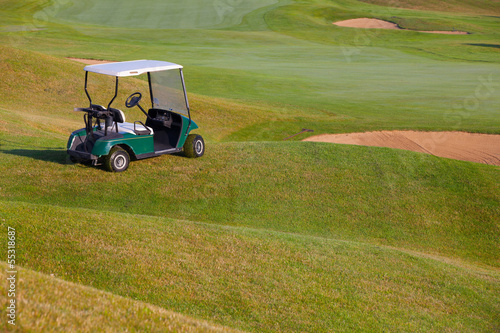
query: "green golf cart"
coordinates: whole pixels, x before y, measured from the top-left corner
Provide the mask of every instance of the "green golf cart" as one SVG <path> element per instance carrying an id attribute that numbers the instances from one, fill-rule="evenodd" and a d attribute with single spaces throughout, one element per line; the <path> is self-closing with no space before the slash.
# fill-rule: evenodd
<path id="1" fill-rule="evenodd" d="M 199 127 L 191 118 L 181 65 L 163 61 L 143 60 L 90 65 L 85 67 L 85 92 L 90 103 L 89 107 L 83 108 L 75 108 L 75 112 L 82 112 L 84 116 L 85 127 L 75 131 L 70 135 L 67 146 L 67 152 L 73 162 L 88 162 L 94 165 L 103 165 L 107 171 L 118 172 L 124 171 L 128 168 L 130 160 L 141 159 L 163 155 L 183 152 L 186 157 L 200 157 L 204 154 L 205 146 L 203 138 L 199 135 L 190 133 Z M 126 108 L 139 107 L 146 117 L 145 122 L 139 120 L 132 122 L 126 122 L 124 111 L 111 107 L 118 94 L 119 77 L 136 76 L 146 73 L 149 84 L 150 107 L 147 111 L 139 104 L 143 97 L 140 92 L 135 92 L 128 97 L 125 103 Z M 96 73 L 115 77 L 115 93 L 107 107 L 93 103 L 92 99 L 87 88 L 89 73 Z"/>

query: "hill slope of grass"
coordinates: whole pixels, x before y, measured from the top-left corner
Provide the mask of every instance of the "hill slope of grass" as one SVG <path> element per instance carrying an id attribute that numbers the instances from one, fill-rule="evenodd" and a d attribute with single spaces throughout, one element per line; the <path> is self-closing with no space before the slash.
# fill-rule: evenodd
<path id="1" fill-rule="evenodd" d="M 202 159 L 192 160 L 177 156 L 168 156 L 132 163 L 126 174 L 109 174 L 95 168 L 66 164 L 66 152 L 55 145 L 57 141 L 48 142 L 38 139 L 39 143 L 51 146 L 36 146 L 33 141 L 25 141 L 25 145 L 11 144 L 3 146 L 1 171 L 11 175 L 0 182 L 4 199 L 49 204 L 56 202 L 62 206 L 135 213 L 210 222 L 219 224 L 247 226 L 319 236 L 358 240 L 376 244 L 383 244 L 469 260 L 498 267 L 498 242 L 499 226 L 495 218 L 499 215 L 498 167 L 443 159 L 423 154 L 389 149 L 360 147 L 315 143 L 267 143 L 209 144 L 206 155 Z"/>
<path id="2" fill-rule="evenodd" d="M 498 327 L 500 284 L 498 270 L 487 270 L 455 261 L 359 243 L 256 229 L 227 227 L 139 215 L 114 213 L 93 209 L 63 208 L 54 206 L 12 202 L 1 200 L 0 211 L 6 222 L 1 222 L 3 230 L 8 225 L 17 229 L 19 264 L 31 269 L 102 290 L 231 327 L 258 332 L 302 331 L 319 332 L 371 332 L 388 331 L 427 332 L 458 331 L 490 332 Z M 48 286 L 46 290 L 41 290 L 42 297 L 54 291 Z M 25 285 L 21 284 L 19 290 L 26 293 Z M 5 237 L 0 240 L 0 247 L 5 245 Z"/>

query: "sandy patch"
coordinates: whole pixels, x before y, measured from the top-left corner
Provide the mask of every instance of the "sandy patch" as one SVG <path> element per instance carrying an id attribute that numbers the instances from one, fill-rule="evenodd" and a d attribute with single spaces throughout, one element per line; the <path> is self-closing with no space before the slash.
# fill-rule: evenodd
<path id="1" fill-rule="evenodd" d="M 400 29 L 397 24 L 390 22 L 382 20 L 369 18 L 360 18 L 356 19 L 353 19 L 342 21 L 332 23 L 337 26 L 346 27 L 358 28 L 377 29 Z"/>
<path id="2" fill-rule="evenodd" d="M 350 144 L 368 146 L 386 147 L 420 152 L 442 157 L 454 159 L 500 166 L 500 135 L 457 132 L 429 132 L 407 131 L 379 131 L 375 132 L 338 134 L 324 134 L 310 137 L 302 141 L 326 142 L 344 144 Z"/>
<path id="3" fill-rule="evenodd" d="M 108 63 L 112 63 L 112 61 L 101 60 L 89 59 L 75 58 L 69 57 L 66 59 L 68 59 L 82 63 L 88 65 L 101 64 Z"/>
<path id="4" fill-rule="evenodd" d="M 370 18 L 360 18 L 356 19 L 353 19 L 342 21 L 332 23 L 337 26 L 354 28 L 377 29 L 388 29 L 403 30 L 414 31 L 416 30 L 401 29 L 397 24 L 390 22 L 382 20 Z M 416 31 L 426 33 L 445 34 L 462 34 L 460 35 L 468 34 L 468 32 L 460 31 Z"/>

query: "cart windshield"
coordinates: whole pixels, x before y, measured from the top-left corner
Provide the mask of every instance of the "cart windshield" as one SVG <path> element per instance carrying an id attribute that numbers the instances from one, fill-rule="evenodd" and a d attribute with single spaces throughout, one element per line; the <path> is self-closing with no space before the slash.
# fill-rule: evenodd
<path id="1" fill-rule="evenodd" d="M 173 69 L 170 70 L 154 72 L 150 72 L 151 82 L 151 88 L 153 107 L 156 108 L 176 112 L 189 116 L 187 100 L 184 88 L 181 69 Z"/>

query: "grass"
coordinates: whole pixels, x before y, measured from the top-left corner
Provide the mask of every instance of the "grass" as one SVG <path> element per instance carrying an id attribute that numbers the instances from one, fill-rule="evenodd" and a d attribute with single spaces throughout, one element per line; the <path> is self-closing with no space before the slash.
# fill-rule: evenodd
<path id="1" fill-rule="evenodd" d="M 457 130 L 476 132 L 498 133 L 498 95 L 488 92 L 496 86 L 484 86 L 483 82 L 494 81 L 498 70 L 489 65 L 440 64 L 414 58 L 412 62 L 397 64 L 390 62 L 389 54 L 382 52 L 376 57 L 366 62 L 348 64 L 322 58 L 322 45 L 318 50 L 308 48 L 310 66 L 287 70 L 294 66 L 291 61 L 271 64 L 275 77 L 262 70 L 263 65 L 253 59 L 260 59 L 267 54 L 284 55 L 287 49 L 295 48 L 283 46 L 248 53 L 240 59 L 247 66 L 261 67 L 261 73 L 239 67 L 241 63 L 234 61 L 212 61 L 212 68 L 225 67 L 218 70 L 201 70 L 199 66 L 185 68 L 188 88 L 194 90 L 192 109 L 201 124 L 218 122 L 226 128 L 221 132 L 219 127 L 216 132 L 220 140 L 231 134 L 227 141 L 270 140 L 280 140 L 306 127 L 314 129 L 316 133 L 349 132 L 388 129 Z M 12 76 L 3 84 L 11 97 L 4 105 L 10 109 L 27 94 L 28 85 L 23 91 L 22 80 L 51 82 L 55 87 L 40 96 L 56 109 L 65 110 L 88 103 L 82 91 L 83 77 L 81 66 L 73 65 L 71 71 L 68 60 L 66 77 L 72 82 L 71 89 L 64 89 L 61 81 L 45 72 L 33 73 L 34 77 Z M 27 61 L 19 61 L 18 68 L 35 63 L 38 55 L 30 55 Z M 481 89 L 481 99 L 475 99 L 476 89 Z M 287 78 L 288 72 L 296 72 L 294 80 Z M 71 107 L 64 108 L 64 101 L 72 101 Z M 108 98 L 99 98 L 100 104 L 107 104 Z M 209 85 L 203 83 L 207 77 L 212 78 Z M 331 67 L 327 72 L 321 68 L 326 64 Z M 10 86 L 22 88 L 11 92 Z M 408 55 L 399 54 L 402 59 L 408 59 Z M 301 93 L 305 89 L 313 92 L 309 94 Z M 124 94 L 136 88 L 132 88 L 123 90 Z M 364 96 L 359 96 L 358 91 L 365 91 Z M 228 92 L 229 87 L 234 87 L 233 93 Z M 49 62 L 55 59 L 42 57 Z M 48 69 L 55 70 L 55 64 Z M 123 95 L 117 101 L 125 100 Z M 53 97 L 59 92 L 58 99 Z M 231 85 L 226 82 L 229 77 Z M 206 126 L 209 130 L 214 127 Z"/>
<path id="2" fill-rule="evenodd" d="M 499 214 L 498 199 L 498 170 L 494 167 L 443 159 L 411 152 L 343 146 L 317 143 L 254 143 L 218 144 L 212 143 L 204 158 L 195 161 L 177 156 L 170 156 L 134 163 L 125 175 L 110 175 L 98 169 L 66 165 L 67 156 L 63 150 L 46 147 L 38 149 L 2 149 L 4 169 L 12 169 L 11 177 L 1 182 L 5 200 L 24 201 L 27 196 L 31 202 L 47 204 L 56 202 L 61 206 L 125 212 L 251 227 L 325 237 L 358 240 L 374 244 L 388 245 L 468 260 L 497 267 L 500 263 L 497 254 L 498 225 L 493 218 Z M 33 179 L 38 179 L 37 186 L 33 186 Z M 32 176 L 23 179 L 22 174 Z M 80 178 L 81 172 L 88 175 Z"/>
<path id="3" fill-rule="evenodd" d="M 43 24 L 43 30 L 30 33 L 11 33 L 10 37 L 21 47 L 39 50 L 61 56 L 99 57 L 114 60 L 128 60 L 138 58 L 167 58 L 185 64 L 189 91 L 201 94 L 232 99 L 237 98 L 253 104 L 255 100 L 306 109 L 324 110 L 357 117 L 349 122 L 330 122 L 327 131 L 374 130 L 387 120 L 387 114 L 400 114 L 402 119 L 385 125 L 385 129 L 417 127 L 425 130 L 436 128 L 440 129 L 473 131 L 478 124 L 473 122 L 446 122 L 443 115 L 455 105 L 462 105 L 465 98 L 473 95 L 481 77 L 498 74 L 498 66 L 451 63 L 443 67 L 443 62 L 426 61 L 421 56 L 458 61 L 471 60 L 495 63 L 499 57 L 496 48 L 478 45 L 494 45 L 498 39 L 496 18 L 449 15 L 443 23 L 443 14 L 414 12 L 406 10 L 390 13 L 376 6 L 372 15 L 390 18 L 396 15 L 401 22 L 418 22 L 418 28 L 424 29 L 428 25 L 447 25 L 475 32 L 469 36 L 430 36 L 420 33 L 387 31 L 371 33 L 361 30 L 336 28 L 331 24 L 334 20 L 349 17 L 359 17 L 359 12 L 366 9 L 357 3 L 345 1 L 335 5 L 319 2 L 282 6 L 260 15 L 265 15 L 268 28 L 274 31 L 178 30 L 122 29 L 115 29 L 111 27 L 63 25 L 49 22 Z M 494 104 L 498 104 L 497 93 L 492 95 L 472 114 L 492 127 L 479 130 L 491 131 L 497 128 Z M 316 121 L 314 125 L 319 130 L 325 123 Z M 359 91 L 369 92 L 359 101 Z M 381 86 L 375 92 L 371 88 L 374 83 Z M 204 84 L 207 77 L 211 77 L 211 85 Z M 418 57 L 409 56 L 407 52 L 416 53 Z M 456 82 L 468 82 L 457 87 Z M 434 82 L 436 86 L 428 86 L 428 82 Z M 296 38 L 285 38 L 284 33 Z M 377 50 L 367 46 L 382 47 Z M 313 94 L 302 94 L 310 90 Z"/>
<path id="4" fill-rule="evenodd" d="M 100 321 L 112 331 L 134 330 L 233 329 L 261 332 L 294 331 L 322 332 L 433 331 L 491 332 L 499 329 L 499 247 L 500 183 L 498 167 L 451 160 L 392 149 L 286 141 L 282 139 L 305 128 L 315 129 L 313 134 L 390 129 L 440 130 L 499 133 L 498 56 L 498 23 L 496 2 L 444 1 L 450 11 L 440 12 L 420 1 L 406 1 L 392 8 L 350 0 L 262 1 L 217 12 L 198 1 L 189 2 L 210 15 L 184 20 L 182 14 L 169 21 L 145 20 L 132 1 L 122 2 L 121 15 L 130 15 L 127 26 L 106 18 L 109 13 L 67 2 L 0 0 L 1 31 L 0 62 L 0 173 L 9 176 L 0 178 L 0 224 L 18 229 L 23 308 L 19 318 L 25 330 L 39 331 L 56 324 L 54 330 L 69 331 L 81 323 L 91 332 Z M 134 162 L 125 174 L 109 174 L 98 168 L 70 164 L 64 149 L 70 132 L 83 126 L 81 115 L 70 110 L 89 104 L 83 92 L 83 65 L 63 58 L 68 56 L 114 60 L 149 58 L 183 63 L 193 116 L 208 144 L 205 157 L 193 160 L 174 155 Z M 411 31 L 371 31 L 334 27 L 332 21 L 360 17 L 373 17 L 395 21 L 409 29 L 470 30 L 467 36 L 430 35 Z M 143 119 L 139 110 L 123 108 L 124 99 L 134 91 L 148 92 L 144 78 L 124 80 L 115 107 L 124 109 L 128 120 Z M 106 105 L 112 93 L 99 87 L 111 84 L 105 77 L 91 76 L 94 102 Z M 115 5 L 113 0 L 91 2 L 103 9 Z M 67 291 L 67 299 L 59 301 L 56 287 Z M 142 2 L 161 12 L 160 2 Z M 100 300 L 96 309 L 87 309 L 93 298 Z M 0 236 L 0 247 L 5 248 L 5 239 Z"/>
<path id="5" fill-rule="evenodd" d="M 19 278 L 16 288 L 20 293 L 17 298 L 18 310 L 15 328 L 3 320 L 0 326 L 4 331 L 15 332 L 41 332 L 100 331 L 105 327 L 107 332 L 128 330 L 134 332 L 140 331 L 157 332 L 238 332 L 235 330 L 213 325 L 200 320 L 196 320 L 146 303 L 119 296 L 93 288 L 73 283 L 57 278 L 52 275 L 43 274 L 29 269 L 17 268 Z M 7 308 L 7 291 L 4 283 L 0 287 L 0 303 Z M 0 262 L 0 276 L 3 281 L 9 276 L 5 273 L 8 269 L 6 263 Z"/>
<path id="6" fill-rule="evenodd" d="M 388 0 L 362 0 L 360 1 L 384 6 L 399 7 L 422 10 L 447 11 L 462 13 L 480 14 L 485 15 L 500 14 L 500 1 L 495 1 L 481 0 L 477 1 L 471 0 L 448 0 L 432 1 L 432 2 L 421 0 L 400 1 Z"/>
<path id="7" fill-rule="evenodd" d="M 445 61 L 497 62 L 495 50 L 484 49 L 470 45 L 466 40 L 473 39 L 486 39 L 497 45 L 498 37 L 498 18 L 492 15 L 480 15 L 411 10 L 407 9 L 369 5 L 354 1 L 345 0 L 333 2 L 315 1 L 296 3 L 281 7 L 269 13 L 268 18 L 269 25 L 272 30 L 297 38 L 328 45 L 338 45 L 343 46 L 344 53 L 348 55 L 351 61 L 361 59 L 373 47 L 380 47 L 390 50 L 402 51 L 406 54 L 412 54 L 422 57 Z M 376 18 L 398 23 L 404 28 L 412 30 L 458 30 L 466 31 L 471 34 L 463 36 L 450 35 L 428 34 L 413 31 L 345 28 L 332 25 L 333 22 L 362 17 Z"/>
<path id="8" fill-rule="evenodd" d="M 495 18 L 421 12 L 399 9 L 395 13 L 357 2 L 341 1 L 334 4 L 317 1 L 312 2 L 283 4 L 258 15 L 265 18 L 267 30 L 252 31 L 252 26 L 233 26 L 232 30 L 172 29 L 125 29 L 102 26 L 70 25 L 57 20 L 46 22 L 40 31 L 11 33 L 5 34 L 21 48 L 40 51 L 61 57 L 69 56 L 124 60 L 143 58 L 159 58 L 181 63 L 185 66 L 188 90 L 197 95 L 223 99 L 228 109 L 244 109 L 250 105 L 250 111 L 234 113 L 248 118 L 238 121 L 248 128 L 234 129 L 227 141 L 278 140 L 297 132 L 307 125 L 319 133 L 366 131 L 385 129 L 452 130 L 498 133 L 498 111 L 496 107 L 500 102 L 495 85 L 484 87 L 481 82 L 489 82 L 498 76 L 498 48 L 479 45 L 496 45 L 498 24 Z M 474 34 L 466 36 L 430 35 L 407 31 L 368 31 L 336 27 L 331 24 L 334 20 L 358 16 L 368 9 L 375 17 L 390 18 L 396 16 L 409 27 L 434 28 L 452 24 L 457 29 L 471 30 Z M 204 105 L 193 105 L 194 112 L 203 110 Z M 475 97 L 477 89 L 488 92 Z M 70 96 L 79 96 L 77 91 Z"/>
<path id="9" fill-rule="evenodd" d="M 82 209 L 2 201 L 0 206 L 9 224 L 18 230 L 21 259 L 25 265 L 43 273 L 126 297 L 183 313 L 195 318 L 209 318 L 213 322 L 240 329 L 261 332 L 306 331 L 322 332 L 331 331 L 348 332 L 407 331 L 490 331 L 498 327 L 499 276 L 497 272 L 398 250 L 358 243 L 250 228 L 227 227 L 139 215 Z M 76 304 L 85 304 L 78 295 L 69 294 Z M 57 229 L 53 225 L 54 220 L 58 220 Z M 34 223 L 24 223 L 28 219 Z"/>
<path id="10" fill-rule="evenodd" d="M 45 10 L 56 13 L 55 18 L 61 19 L 72 24 L 76 22 L 81 24 L 104 25 L 124 28 L 167 29 L 212 28 L 216 27 L 220 28 L 239 24 L 245 15 L 257 9 L 271 5 L 278 1 L 272 0 L 259 0 L 246 3 L 229 1 L 207 2 L 197 0 L 191 1 L 178 1 L 161 2 L 153 0 L 147 0 L 140 3 L 133 1 L 119 1 L 115 0 L 101 1 L 94 0 L 81 4 L 74 4 L 63 6 L 57 2 Z"/>

